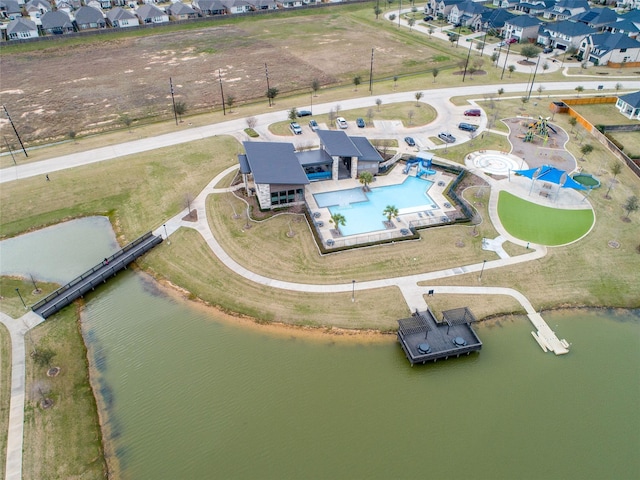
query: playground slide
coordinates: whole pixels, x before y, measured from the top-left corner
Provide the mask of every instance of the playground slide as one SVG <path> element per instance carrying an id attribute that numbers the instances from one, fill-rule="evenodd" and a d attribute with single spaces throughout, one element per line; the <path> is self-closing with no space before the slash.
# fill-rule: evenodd
<path id="1" fill-rule="evenodd" d="M 554 128 L 549 124 L 547 124 L 547 127 L 555 134 L 557 134 L 557 132 L 555 128 Z"/>
<path id="2" fill-rule="evenodd" d="M 407 160 L 405 169 L 403 171 L 404 174 L 407 174 L 411 168 L 415 165 L 418 167 L 416 175 L 418 178 L 423 175 L 434 175 L 437 173 L 429 167 L 431 167 L 431 160 L 426 160 L 419 158 L 414 158 L 416 159 Z"/>
<path id="3" fill-rule="evenodd" d="M 423 175 L 435 175 L 436 173 L 434 170 L 430 169 L 420 168 L 416 174 L 417 179 Z"/>
<path id="4" fill-rule="evenodd" d="M 405 161 L 407 162 L 406 163 L 406 166 L 404 170 L 403 171 L 404 174 L 408 174 L 409 170 L 415 165 L 420 162 L 420 159 L 416 158 Z"/>

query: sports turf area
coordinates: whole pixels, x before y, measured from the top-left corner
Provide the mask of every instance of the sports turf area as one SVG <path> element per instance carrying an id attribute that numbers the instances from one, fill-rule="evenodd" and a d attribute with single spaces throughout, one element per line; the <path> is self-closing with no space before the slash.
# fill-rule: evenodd
<path id="1" fill-rule="evenodd" d="M 515 237 L 525 241 L 551 246 L 567 244 L 578 239 L 588 232 L 594 221 L 594 215 L 591 209 L 572 210 L 554 209 L 529 202 L 503 191 L 499 195 L 498 210 L 500 220 L 506 230 Z"/>

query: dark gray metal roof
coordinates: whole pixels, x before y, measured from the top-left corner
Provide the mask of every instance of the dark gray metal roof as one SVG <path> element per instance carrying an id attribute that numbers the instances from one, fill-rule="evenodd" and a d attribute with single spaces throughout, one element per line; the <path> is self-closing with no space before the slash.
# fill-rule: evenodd
<path id="1" fill-rule="evenodd" d="M 317 133 L 324 148 L 330 156 L 354 157 L 358 157 L 362 154 L 346 133 L 342 131 L 318 130 Z"/>
<path id="2" fill-rule="evenodd" d="M 323 150 L 309 150 L 307 151 L 297 152 L 296 155 L 300 164 L 303 166 L 314 165 L 327 164 L 331 164 L 333 160 L 329 154 Z"/>
<path id="3" fill-rule="evenodd" d="M 49 11 L 42 15 L 41 20 L 42 28 L 46 30 L 58 28 L 73 29 L 73 24 L 68 14 L 61 10 L 56 11 Z"/>
<path id="4" fill-rule="evenodd" d="M 101 12 L 95 8 L 87 6 L 83 6 L 78 9 L 75 13 L 75 19 L 77 24 L 80 25 L 94 23 L 100 24 L 104 24 L 105 20 Z"/>
<path id="5" fill-rule="evenodd" d="M 383 159 L 379 153 L 366 137 L 349 137 L 354 144 L 361 153 L 358 160 L 369 161 L 373 161 L 382 162 Z"/>
<path id="6" fill-rule="evenodd" d="M 240 168 L 239 169 L 241 174 L 247 174 L 251 173 L 251 169 L 248 162 L 247 157 L 245 154 L 238 154 L 238 160 Z"/>
<path id="7" fill-rule="evenodd" d="M 246 153 L 246 157 L 255 182 L 261 184 L 288 184 L 299 185 L 308 184 L 309 181 L 295 153 L 292 143 L 268 142 L 243 142 Z"/>

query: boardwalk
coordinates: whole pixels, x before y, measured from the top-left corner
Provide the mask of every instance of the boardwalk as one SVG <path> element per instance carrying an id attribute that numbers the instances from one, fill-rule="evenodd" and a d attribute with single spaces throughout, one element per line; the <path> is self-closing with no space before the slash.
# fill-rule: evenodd
<path id="1" fill-rule="evenodd" d="M 37 314 L 46 319 L 85 294 L 114 275 L 119 271 L 126 268 L 133 261 L 163 241 L 161 237 L 149 232 L 128 245 L 75 279 L 49 295 L 39 302 L 32 306 L 32 310 Z"/>

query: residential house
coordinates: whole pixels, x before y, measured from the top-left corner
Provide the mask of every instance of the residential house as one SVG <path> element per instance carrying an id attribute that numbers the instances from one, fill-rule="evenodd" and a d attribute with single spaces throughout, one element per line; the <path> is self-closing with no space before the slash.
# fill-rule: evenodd
<path id="1" fill-rule="evenodd" d="M 281 142 L 242 142 L 246 153 L 238 155 L 238 160 L 246 191 L 256 196 L 261 209 L 265 210 L 294 205 L 303 205 L 305 201 L 304 190 L 306 185 L 310 183 L 305 171 L 296 155 L 293 144 Z"/>
<path id="2" fill-rule="evenodd" d="M 252 11 L 252 7 L 250 3 L 246 0 L 222 0 L 222 4 L 226 7 L 227 12 L 231 14 L 235 14 L 246 13 Z"/>
<path id="3" fill-rule="evenodd" d="M 504 30 L 505 38 L 517 38 L 519 42 L 537 39 L 539 27 L 542 22 L 536 18 L 528 15 L 519 15 L 505 22 Z"/>
<path id="4" fill-rule="evenodd" d="M 55 0 L 56 10 L 60 11 L 64 11 L 69 14 L 71 19 L 71 12 L 78 9 L 82 6 L 81 2 L 78 0 Z"/>
<path id="5" fill-rule="evenodd" d="M 186 20 L 196 18 L 198 17 L 198 13 L 191 7 L 181 2 L 175 2 L 170 5 L 167 9 L 167 12 L 173 20 Z"/>
<path id="6" fill-rule="evenodd" d="M 267 10 L 278 10 L 278 5 L 276 0 L 249 0 L 254 10 L 258 11 Z"/>
<path id="7" fill-rule="evenodd" d="M 618 98 L 616 105 L 621 114 L 630 119 L 635 119 L 640 120 L 640 91 L 620 96 Z"/>
<path id="8" fill-rule="evenodd" d="M 139 22 L 138 17 L 129 11 L 124 9 L 120 7 L 115 7 L 108 12 L 106 16 L 107 23 L 114 28 L 124 28 L 138 26 Z"/>
<path id="9" fill-rule="evenodd" d="M 93 29 L 101 29 L 106 28 L 106 21 L 102 12 L 94 7 L 84 6 L 78 9 L 75 13 L 75 23 L 78 31 Z"/>
<path id="10" fill-rule="evenodd" d="M 640 27 L 635 23 L 627 19 L 622 20 L 614 23 L 609 24 L 606 29 L 612 33 L 622 33 L 627 35 L 632 38 L 640 38 Z"/>
<path id="11" fill-rule="evenodd" d="M 224 15 L 228 13 L 226 7 L 222 4 L 221 0 L 192 0 L 192 8 L 204 16 Z"/>
<path id="12" fill-rule="evenodd" d="M 622 9 L 636 10 L 640 10 L 640 0 L 619 0 L 616 5 L 617 8 Z"/>
<path id="13" fill-rule="evenodd" d="M 474 25 L 475 30 L 483 30 L 487 32 L 494 30 L 497 36 L 504 36 L 504 26 L 507 21 L 512 19 L 516 16 L 514 14 L 504 9 L 488 9 L 488 11 L 480 15 L 480 25 Z"/>
<path id="14" fill-rule="evenodd" d="M 430 15 L 441 18 L 447 18 L 453 6 L 462 3 L 467 0 L 429 0 L 425 6 L 424 9 L 425 14 Z"/>
<path id="15" fill-rule="evenodd" d="M 140 6 L 136 11 L 136 15 L 140 20 L 141 24 L 154 24 L 169 23 L 169 16 L 164 12 L 157 7 L 149 4 L 145 4 Z"/>
<path id="16" fill-rule="evenodd" d="M 579 58 L 592 63 L 595 65 L 607 66 L 618 68 L 623 66 L 636 67 L 640 66 L 640 43 L 639 41 L 621 33 L 616 33 L 605 32 L 601 33 L 589 35 L 581 42 L 579 49 Z"/>
<path id="17" fill-rule="evenodd" d="M 85 5 L 90 6 L 94 6 L 92 7 L 97 8 L 100 10 L 108 10 L 112 8 L 112 5 L 111 0 L 85 0 Z M 95 1 L 98 5 L 92 5 Z"/>
<path id="18" fill-rule="evenodd" d="M 489 10 L 489 9 L 478 3 L 471 1 L 466 1 L 462 3 L 454 5 L 451 10 L 448 17 L 448 22 L 455 24 L 461 24 L 464 26 L 472 26 L 480 24 L 481 14 Z"/>
<path id="19" fill-rule="evenodd" d="M 67 13 L 61 10 L 47 12 L 41 16 L 41 25 L 42 29 L 46 34 L 55 35 L 70 33 L 75 31 L 73 22 Z"/>
<path id="20" fill-rule="evenodd" d="M 45 13 L 53 10 L 50 3 L 46 0 L 30 0 L 27 4 L 26 2 L 24 9 L 31 19 L 36 25 L 40 25 L 40 17 Z"/>
<path id="21" fill-rule="evenodd" d="M 301 7 L 303 4 L 302 0 L 279 0 L 277 3 L 283 8 L 290 8 Z"/>
<path id="22" fill-rule="evenodd" d="M 8 40 L 14 40 L 32 38 L 38 37 L 38 28 L 35 22 L 26 18 L 19 17 L 7 23 L 6 33 Z"/>
<path id="23" fill-rule="evenodd" d="M 12 20 L 22 16 L 22 9 L 16 0 L 0 0 L 0 17 Z"/>
<path id="24" fill-rule="evenodd" d="M 555 20 L 564 20 L 584 12 L 590 9 L 590 7 L 587 0 L 561 0 L 552 7 L 546 10 L 543 14 L 544 18 Z"/>
<path id="25" fill-rule="evenodd" d="M 571 47 L 578 48 L 585 37 L 590 34 L 597 33 L 596 30 L 583 23 L 575 22 L 568 20 L 546 23 L 541 25 L 537 41 L 540 45 L 548 46 L 562 50 L 566 50 Z"/>
<path id="26" fill-rule="evenodd" d="M 556 0 L 522 0 L 514 6 L 514 10 L 535 16 L 539 16 L 543 15 L 545 11 L 552 8 L 556 4 Z"/>
<path id="27" fill-rule="evenodd" d="M 506 9 L 513 9 L 517 4 L 519 0 L 492 0 L 492 4 L 494 7 Z"/>
<path id="28" fill-rule="evenodd" d="M 583 23 L 599 31 L 604 30 L 608 25 L 617 21 L 619 16 L 614 10 L 607 8 L 593 8 L 589 10 L 570 18 L 573 21 Z"/>

